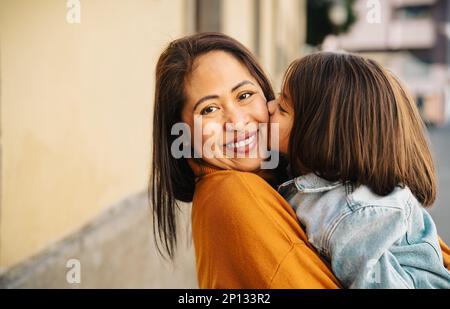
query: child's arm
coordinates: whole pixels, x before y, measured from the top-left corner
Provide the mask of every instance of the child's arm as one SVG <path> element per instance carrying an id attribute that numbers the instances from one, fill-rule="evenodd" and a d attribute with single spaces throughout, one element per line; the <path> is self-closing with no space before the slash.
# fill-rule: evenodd
<path id="1" fill-rule="evenodd" d="M 442 265 L 442 257 L 435 247 L 439 248 L 436 234 L 436 245 L 429 236 L 408 244 L 408 215 L 404 209 L 387 207 L 365 206 L 348 213 L 339 220 L 324 236 L 322 244 L 326 254 L 331 258 L 332 270 L 345 287 L 352 288 L 406 288 L 425 287 L 450 288 L 449 274 Z M 424 232 L 428 222 L 424 222 Z"/>

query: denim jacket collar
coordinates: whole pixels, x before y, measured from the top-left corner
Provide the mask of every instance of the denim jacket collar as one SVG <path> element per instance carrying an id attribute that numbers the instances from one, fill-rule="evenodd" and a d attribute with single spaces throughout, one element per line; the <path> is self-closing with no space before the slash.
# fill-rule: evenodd
<path id="1" fill-rule="evenodd" d="M 299 192 L 309 193 L 316 192 L 323 192 L 328 191 L 342 185 L 342 182 L 336 181 L 334 182 L 328 181 L 312 173 L 297 177 L 281 185 L 280 188 L 293 182 Z"/>

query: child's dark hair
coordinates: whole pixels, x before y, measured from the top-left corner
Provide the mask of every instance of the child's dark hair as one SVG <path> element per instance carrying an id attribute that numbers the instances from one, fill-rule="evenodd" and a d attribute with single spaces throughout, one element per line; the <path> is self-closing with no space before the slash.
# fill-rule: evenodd
<path id="1" fill-rule="evenodd" d="M 283 86 L 283 93 L 291 103 L 294 111 L 294 122 L 289 141 L 289 158 L 292 170 L 296 176 L 314 172 L 319 176 L 331 181 L 348 181 L 358 185 L 366 185 L 375 193 L 383 196 L 391 193 L 396 186 L 408 186 L 422 205 L 429 206 L 434 202 L 436 193 L 436 181 L 432 158 L 424 132 L 424 127 L 414 101 L 401 85 L 397 78 L 376 62 L 352 54 L 321 52 L 307 56 L 292 63 L 285 75 Z"/>

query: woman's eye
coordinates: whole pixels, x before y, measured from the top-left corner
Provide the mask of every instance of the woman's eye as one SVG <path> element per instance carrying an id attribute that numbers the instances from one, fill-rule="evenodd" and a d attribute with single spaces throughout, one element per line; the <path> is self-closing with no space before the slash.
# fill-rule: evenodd
<path id="1" fill-rule="evenodd" d="M 206 115 L 213 112 L 217 110 L 218 108 L 214 106 L 209 106 L 201 110 L 200 114 L 202 115 Z"/>
<path id="2" fill-rule="evenodd" d="M 253 95 L 253 93 L 249 92 L 244 92 L 246 93 L 241 93 L 243 94 L 239 95 L 238 99 L 242 101 L 243 100 L 247 99 Z"/>

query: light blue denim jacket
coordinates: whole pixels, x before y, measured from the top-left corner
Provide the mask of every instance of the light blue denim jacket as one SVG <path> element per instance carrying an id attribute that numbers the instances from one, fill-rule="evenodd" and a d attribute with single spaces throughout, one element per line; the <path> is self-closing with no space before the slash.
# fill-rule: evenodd
<path id="1" fill-rule="evenodd" d="M 329 182 L 313 174 L 309 174 L 291 180 L 279 186 L 279 191 L 293 207 L 308 236 L 309 242 L 330 262 L 333 271 L 345 288 L 450 288 L 450 273 L 443 265 L 443 260 L 435 224 L 430 216 L 417 200 L 408 188 L 397 187 L 392 193 L 384 197 L 376 195 L 366 186 L 353 187 L 350 183 Z"/>

